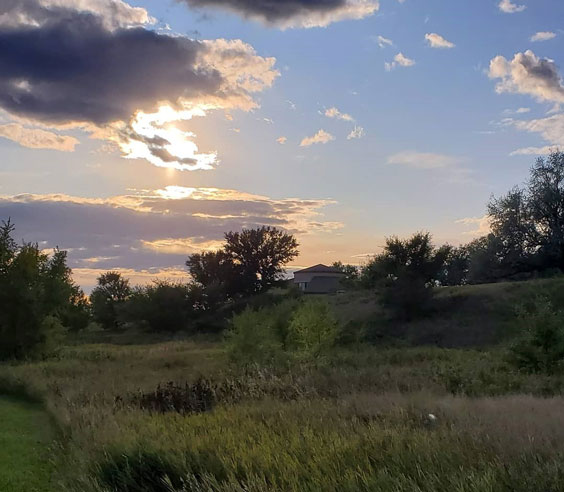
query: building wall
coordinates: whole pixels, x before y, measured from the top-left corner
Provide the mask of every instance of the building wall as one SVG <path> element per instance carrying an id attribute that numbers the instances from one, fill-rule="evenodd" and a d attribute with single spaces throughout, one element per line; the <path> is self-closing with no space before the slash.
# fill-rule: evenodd
<path id="1" fill-rule="evenodd" d="M 332 293 L 342 289 L 341 280 L 344 276 L 331 273 L 305 273 L 301 274 L 295 274 L 294 281 L 304 293 Z"/>

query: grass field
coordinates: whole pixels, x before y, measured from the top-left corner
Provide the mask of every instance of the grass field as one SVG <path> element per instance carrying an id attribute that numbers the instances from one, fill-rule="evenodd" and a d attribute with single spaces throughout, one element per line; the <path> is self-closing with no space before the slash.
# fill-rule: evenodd
<path id="1" fill-rule="evenodd" d="M 548 492 L 564 490 L 564 376 L 523 374 L 506 363 L 506 340 L 512 337 L 515 304 L 529 301 L 531 291 L 543 291 L 561 305 L 562 280 L 442 290 L 443 314 L 435 319 L 434 336 L 453 341 L 422 347 L 415 333 L 433 325 L 431 319 L 396 327 L 377 318 L 379 314 L 368 293 L 347 294 L 331 300 L 343 323 L 386 331 L 399 341 L 390 345 L 354 344 L 337 349 L 325 363 L 313 365 L 296 361 L 286 368 L 243 370 L 230 366 L 221 341 L 180 340 L 132 345 L 123 343 L 131 334 L 122 336 L 116 343 L 74 343 L 49 360 L 0 366 L 0 386 L 39 398 L 60 427 L 59 443 L 53 456 L 61 489 L 75 492 L 302 491 Z M 459 334 L 460 344 L 450 331 Z M 20 426 L 30 429 L 26 420 Z M 205 411 L 186 411 L 197 407 Z"/>
<path id="2" fill-rule="evenodd" d="M 50 461 L 49 445 L 51 446 L 54 435 L 52 424 L 49 417 L 40 405 L 9 397 L 0 397 L 0 491 L 5 492 L 51 492 L 56 490 L 52 481 L 53 465 Z"/>

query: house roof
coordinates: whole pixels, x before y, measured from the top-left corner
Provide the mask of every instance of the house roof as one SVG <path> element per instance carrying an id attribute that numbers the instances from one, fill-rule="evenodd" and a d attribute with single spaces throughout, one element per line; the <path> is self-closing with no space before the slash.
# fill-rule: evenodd
<path id="1" fill-rule="evenodd" d="M 318 264 L 295 272 L 294 273 L 294 274 L 301 273 L 331 273 L 344 275 L 342 271 L 336 268 L 327 266 L 322 264 Z"/>

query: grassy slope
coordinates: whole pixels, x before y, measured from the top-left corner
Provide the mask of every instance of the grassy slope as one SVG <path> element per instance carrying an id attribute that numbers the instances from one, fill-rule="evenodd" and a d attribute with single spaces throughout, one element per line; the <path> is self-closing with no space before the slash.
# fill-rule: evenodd
<path id="1" fill-rule="evenodd" d="M 9 397 L 0 397 L 0 491 L 5 492 L 46 492 L 55 490 L 51 482 L 52 466 L 49 460 L 48 447 L 52 435 L 51 423 L 48 416 L 39 405 L 22 401 Z"/>
<path id="2" fill-rule="evenodd" d="M 564 309 L 564 277 L 530 281 L 441 288 L 437 289 L 434 309 L 427 318 L 406 323 L 387 320 L 384 313 L 378 304 L 376 295 L 370 291 L 355 291 L 329 298 L 343 324 L 367 330 L 374 340 L 397 341 L 409 345 L 430 345 L 444 347 L 483 347 L 503 342 L 515 334 L 515 311 L 518 306 L 532 301 L 537 295 L 549 296 L 556 308 Z"/>

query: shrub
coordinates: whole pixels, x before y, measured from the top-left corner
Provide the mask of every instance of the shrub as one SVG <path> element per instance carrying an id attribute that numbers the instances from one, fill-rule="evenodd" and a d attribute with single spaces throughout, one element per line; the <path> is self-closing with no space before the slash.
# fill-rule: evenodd
<path id="1" fill-rule="evenodd" d="M 255 311 L 247 307 L 242 313 L 234 315 L 232 322 L 232 328 L 227 335 L 227 350 L 231 360 L 241 366 L 248 366 L 257 365 L 262 366 L 275 365 L 281 361 L 283 354 L 283 343 L 270 309 L 262 309 Z"/>
<path id="2" fill-rule="evenodd" d="M 326 301 L 319 299 L 307 299 L 298 307 L 291 320 L 288 329 L 288 337 L 289 345 L 294 348 L 302 358 L 309 359 L 317 359 L 327 354 L 328 350 L 333 347 L 339 333 L 338 324 L 335 317 Z"/>
<path id="3" fill-rule="evenodd" d="M 564 357 L 564 313 L 554 309 L 548 298 L 540 297 L 535 300 L 532 309 L 521 308 L 518 314 L 520 323 L 523 329 L 523 336 L 511 347 L 509 359 L 511 363 L 520 369 L 530 372 L 554 373 L 563 367 Z"/>

